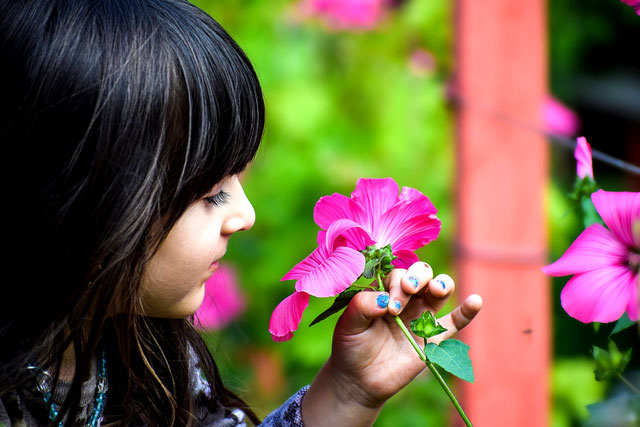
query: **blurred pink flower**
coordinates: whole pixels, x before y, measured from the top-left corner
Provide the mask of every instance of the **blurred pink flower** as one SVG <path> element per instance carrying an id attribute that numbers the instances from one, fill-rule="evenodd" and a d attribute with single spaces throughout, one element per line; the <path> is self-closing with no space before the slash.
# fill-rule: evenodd
<path id="1" fill-rule="evenodd" d="M 580 179 L 582 179 L 586 176 L 588 176 L 592 179 L 594 178 L 592 164 L 592 159 L 591 148 L 585 137 L 577 137 L 577 143 L 576 147 L 574 151 L 574 156 L 577 162 L 577 174 Z"/>
<path id="2" fill-rule="evenodd" d="M 547 96 L 544 104 L 543 117 L 546 130 L 550 133 L 568 137 L 573 137 L 577 132 L 580 127 L 580 118 L 570 109 L 551 96 Z"/>
<path id="3" fill-rule="evenodd" d="M 609 229 L 599 224 L 594 224 L 585 229 L 572 244 L 558 261 L 543 268 L 544 272 L 552 276 L 575 275 L 568 281 L 561 294 L 561 304 L 569 315 L 583 322 L 611 322 L 619 319 L 626 310 L 632 320 L 638 320 L 638 272 L 640 268 L 640 193 L 622 192 L 608 192 L 600 190 L 592 194 L 593 204 Z"/>
<path id="4" fill-rule="evenodd" d="M 194 324 L 198 329 L 211 330 L 220 329 L 237 317 L 244 311 L 245 305 L 242 295 L 237 285 L 235 272 L 228 266 L 220 264 L 216 272 L 205 282 L 205 295 L 202 304 L 196 312 L 194 318 Z"/>
<path id="5" fill-rule="evenodd" d="M 409 68 L 412 73 L 419 76 L 424 76 L 434 71 L 436 65 L 436 61 L 432 53 L 425 49 L 417 48 L 411 54 L 409 60 Z"/>
<path id="6" fill-rule="evenodd" d="M 639 16 L 640 14 L 640 0 L 620 0 L 624 3 L 628 5 L 634 9 Z"/>
<path id="7" fill-rule="evenodd" d="M 386 0 L 302 0 L 300 7 L 303 15 L 317 17 L 324 21 L 332 28 L 341 30 L 358 29 L 368 29 L 374 27 L 380 20 L 385 10 Z"/>
<path id="8" fill-rule="evenodd" d="M 413 251 L 436 239 L 440 230 L 440 221 L 435 215 L 437 210 L 426 196 L 414 188 L 403 187 L 399 195 L 399 187 L 392 178 L 379 179 L 359 179 L 350 198 L 340 194 L 322 197 L 316 204 L 314 211 L 314 220 L 322 230 L 318 234 L 318 247 L 307 257 L 291 269 L 281 280 L 297 280 L 294 293 L 279 304 L 272 314 L 269 330 L 276 342 L 290 339 L 297 328 L 310 295 L 318 297 L 329 297 L 337 295 L 348 288 L 363 272 L 365 261 L 362 251 L 369 245 L 375 244 L 379 249 L 391 243 L 394 256 L 399 257 L 392 263 L 398 267 L 407 267 L 419 260 Z"/>

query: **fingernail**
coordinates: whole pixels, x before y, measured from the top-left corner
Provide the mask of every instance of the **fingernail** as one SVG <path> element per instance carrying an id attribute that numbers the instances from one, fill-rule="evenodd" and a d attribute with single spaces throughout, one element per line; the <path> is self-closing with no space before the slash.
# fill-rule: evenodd
<path id="1" fill-rule="evenodd" d="M 418 279 L 416 277 L 412 276 L 411 275 L 408 279 L 415 288 L 419 287 L 418 286 Z"/>
<path id="2" fill-rule="evenodd" d="M 380 308 L 385 308 L 388 306 L 389 300 L 389 295 L 387 294 L 379 294 L 376 300 L 377 304 Z"/>
<path id="3" fill-rule="evenodd" d="M 402 306 L 401 302 L 396 300 L 396 301 L 393 302 L 392 305 L 395 309 L 396 311 L 400 311 L 402 307 Z"/>
<path id="4" fill-rule="evenodd" d="M 442 287 L 443 290 L 446 289 L 446 285 L 445 282 L 439 279 L 436 279 L 436 282 L 440 283 Z"/>

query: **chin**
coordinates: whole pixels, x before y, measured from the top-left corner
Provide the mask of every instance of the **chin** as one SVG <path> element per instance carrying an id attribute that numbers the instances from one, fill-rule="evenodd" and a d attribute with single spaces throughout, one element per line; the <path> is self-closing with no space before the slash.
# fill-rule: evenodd
<path id="1" fill-rule="evenodd" d="M 197 289 L 188 297 L 188 301 L 184 301 L 188 304 L 188 310 L 186 306 L 185 308 L 188 312 L 184 317 L 189 316 L 195 313 L 199 309 L 202 304 L 204 300 L 206 288 L 205 285 L 206 282 L 203 282 L 199 288 Z"/>
<path id="2" fill-rule="evenodd" d="M 203 281 L 202 285 L 195 289 L 190 293 L 184 296 L 181 300 L 172 302 L 166 301 L 161 303 L 160 307 L 160 302 L 156 302 L 156 307 L 146 309 L 143 314 L 150 317 L 173 319 L 179 319 L 189 317 L 195 313 L 203 302 L 205 294 L 205 287 Z"/>

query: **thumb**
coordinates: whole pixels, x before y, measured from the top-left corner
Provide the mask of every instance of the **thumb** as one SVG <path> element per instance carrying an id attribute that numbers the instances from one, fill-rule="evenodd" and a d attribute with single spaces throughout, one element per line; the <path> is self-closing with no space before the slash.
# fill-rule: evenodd
<path id="1" fill-rule="evenodd" d="M 364 332 L 370 325 L 373 320 L 381 317 L 388 313 L 387 307 L 389 302 L 389 294 L 386 292 L 378 292 L 364 291 L 358 293 L 353 297 L 345 311 L 340 318 L 336 327 L 342 335 L 354 335 Z"/>

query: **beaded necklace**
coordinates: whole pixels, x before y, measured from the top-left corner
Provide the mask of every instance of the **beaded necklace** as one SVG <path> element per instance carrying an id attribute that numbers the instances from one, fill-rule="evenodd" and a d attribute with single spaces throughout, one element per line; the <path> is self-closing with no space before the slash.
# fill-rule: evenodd
<path id="1" fill-rule="evenodd" d="M 105 352 L 101 351 L 101 356 L 98 362 L 98 378 L 96 386 L 96 395 L 93 409 L 87 420 L 86 427 L 95 427 L 100 426 L 104 418 L 103 412 L 106 399 L 106 393 L 108 389 L 108 382 L 106 376 L 106 359 Z M 52 378 L 50 373 L 34 364 L 29 364 L 28 369 L 33 370 L 37 372 L 36 385 L 36 389 L 43 395 L 43 399 L 49 408 L 49 419 L 55 420 L 59 413 L 61 407 L 53 401 L 51 393 L 52 382 Z M 59 421 L 58 427 L 64 427 L 63 421 Z"/>

